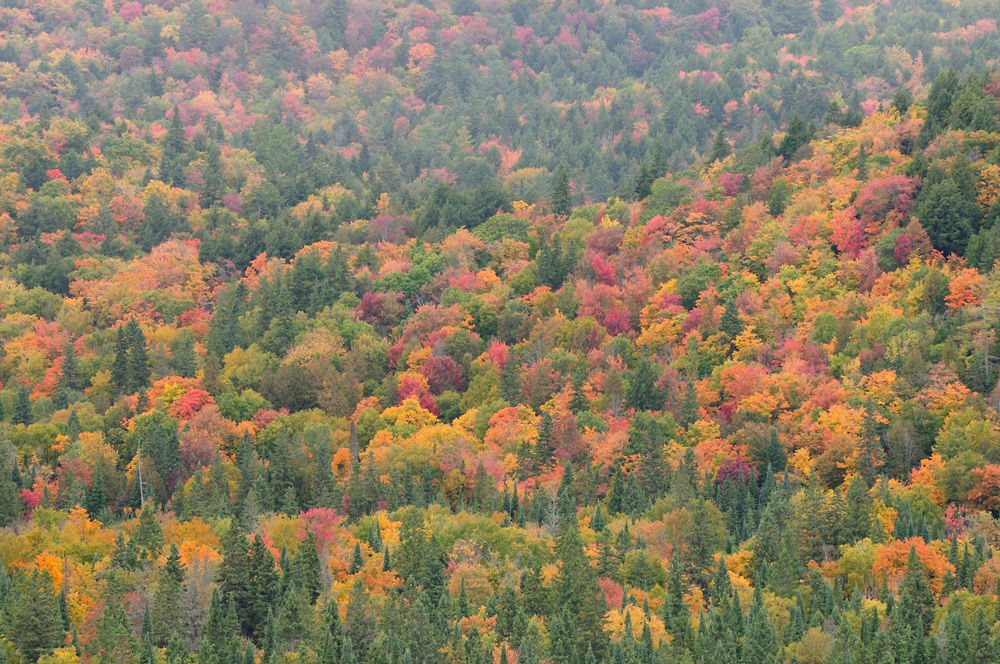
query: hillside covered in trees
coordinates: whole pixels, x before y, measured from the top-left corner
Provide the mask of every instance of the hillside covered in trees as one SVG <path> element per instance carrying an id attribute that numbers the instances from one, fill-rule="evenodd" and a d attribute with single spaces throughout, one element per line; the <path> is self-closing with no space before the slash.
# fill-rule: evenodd
<path id="1" fill-rule="evenodd" d="M 993 2 L 683 1 L 666 3 L 329 0 L 325 2 L 10 2 L 0 8 L 0 664 L 896 664 L 1000 662 L 1000 100 L 1000 40 Z"/>

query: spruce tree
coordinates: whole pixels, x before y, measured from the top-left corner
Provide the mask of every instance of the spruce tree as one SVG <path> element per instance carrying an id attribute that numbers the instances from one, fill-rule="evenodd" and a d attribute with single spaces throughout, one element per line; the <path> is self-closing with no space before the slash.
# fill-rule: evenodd
<path id="1" fill-rule="evenodd" d="M 198 364 L 197 355 L 194 343 L 194 337 L 185 329 L 174 341 L 171 346 L 170 367 L 179 376 L 186 378 L 194 378 L 197 372 Z"/>
<path id="2" fill-rule="evenodd" d="M 111 371 L 111 378 L 112 382 L 118 389 L 119 393 L 125 394 L 129 392 L 130 381 L 129 366 L 129 342 L 124 325 L 119 325 L 117 329 L 117 333 L 112 366 Z"/>
<path id="3" fill-rule="evenodd" d="M 64 353 L 63 360 L 60 370 L 59 387 L 65 390 L 80 391 L 83 386 L 81 378 L 79 374 L 79 368 L 74 349 L 74 344 L 71 342 L 66 345 Z"/>
<path id="4" fill-rule="evenodd" d="M 724 128 L 720 128 L 716 134 L 708 157 L 708 163 L 711 164 L 717 161 L 721 161 L 731 154 L 731 148 L 728 141 L 726 133 Z"/>
<path id="5" fill-rule="evenodd" d="M 155 591 L 152 612 L 156 637 L 155 642 L 158 646 L 165 646 L 169 644 L 169 640 L 183 629 L 182 615 L 180 603 L 182 586 L 185 576 L 185 571 L 181 561 L 177 544 L 172 544 L 165 563 L 161 568 Z"/>
<path id="6" fill-rule="evenodd" d="M 12 418 L 12 423 L 16 425 L 20 424 L 26 426 L 32 424 L 34 421 L 30 396 L 30 391 L 26 385 L 22 385 L 17 391 Z"/>
<path id="7" fill-rule="evenodd" d="M 871 535 L 871 520 L 872 500 L 868 491 L 868 486 L 859 471 L 852 479 L 848 487 L 846 498 L 846 508 L 842 523 L 842 534 L 845 543 L 853 543 Z"/>
<path id="8" fill-rule="evenodd" d="M 128 392 L 132 393 L 144 390 L 149 384 L 151 372 L 145 337 L 137 321 L 133 318 L 125 325 L 125 334 L 128 345 Z"/>
<path id="9" fill-rule="evenodd" d="M 47 572 L 34 571 L 22 576 L 14 586 L 13 593 L 6 608 L 8 631 L 6 632 L 27 662 L 36 662 L 41 656 L 49 654 L 57 647 L 63 645 L 65 638 L 58 600 Z"/>
<path id="10" fill-rule="evenodd" d="M 627 382 L 626 400 L 628 405 L 638 411 L 657 411 L 662 410 L 664 403 L 664 396 L 661 389 L 656 385 L 659 379 L 660 369 L 647 357 L 639 357 L 636 369 L 630 373 Z"/>
<path id="11" fill-rule="evenodd" d="M 557 171 L 555 183 L 554 183 L 551 203 L 553 213 L 564 216 L 569 215 L 572 210 L 572 205 L 568 174 L 565 166 L 561 165 Z"/>
<path id="12" fill-rule="evenodd" d="M 24 502 L 20 495 L 20 488 L 14 478 L 14 473 L 16 469 L 16 461 L 12 460 L 10 464 L 0 459 L 0 528 L 9 526 L 22 517 L 24 509 Z"/>

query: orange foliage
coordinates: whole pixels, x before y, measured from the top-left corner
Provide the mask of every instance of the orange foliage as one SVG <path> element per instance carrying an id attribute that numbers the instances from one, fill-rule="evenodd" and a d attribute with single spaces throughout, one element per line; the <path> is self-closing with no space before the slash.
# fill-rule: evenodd
<path id="1" fill-rule="evenodd" d="M 941 553 L 927 544 L 919 537 L 913 537 L 902 540 L 896 540 L 877 547 L 875 561 L 872 568 L 872 574 L 875 579 L 881 579 L 884 574 L 890 587 L 894 590 L 898 588 L 906 570 L 907 562 L 911 548 L 915 549 L 918 556 L 923 565 L 931 588 L 936 595 L 941 592 L 943 576 L 949 571 L 954 573 L 954 568 Z"/>

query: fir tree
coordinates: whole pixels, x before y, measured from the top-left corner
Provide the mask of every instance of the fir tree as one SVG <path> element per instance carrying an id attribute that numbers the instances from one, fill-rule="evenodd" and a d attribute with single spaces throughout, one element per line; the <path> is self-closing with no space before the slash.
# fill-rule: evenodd
<path id="1" fill-rule="evenodd" d="M 14 590 L 6 608 L 7 634 L 27 662 L 36 662 L 41 656 L 49 654 L 64 643 L 63 621 L 60 615 L 58 599 L 52 587 L 51 579 L 47 572 L 34 571 L 22 576 L 14 586 Z"/>
<path id="2" fill-rule="evenodd" d="M 731 154 L 731 148 L 728 141 L 725 129 L 720 128 L 716 134 L 708 157 L 708 163 L 711 164 L 715 162 L 723 160 Z"/>
<path id="3" fill-rule="evenodd" d="M 185 329 L 175 340 L 171 346 L 170 366 L 176 375 L 187 378 L 194 378 L 196 374 L 198 366 L 197 354 L 195 350 L 194 341 L 194 337 Z"/>
<path id="4" fill-rule="evenodd" d="M 12 423 L 16 425 L 31 425 L 34 421 L 34 415 L 33 415 L 29 389 L 26 385 L 22 385 L 17 391 L 12 418 Z"/>
<path id="5" fill-rule="evenodd" d="M 564 166 L 560 166 L 557 172 L 551 200 L 552 210 L 556 215 L 569 215 L 572 210 L 572 205 L 568 174 Z"/>
<path id="6" fill-rule="evenodd" d="M 161 568 L 154 595 L 153 610 L 153 619 L 155 626 L 155 644 L 162 647 L 169 644 L 169 640 L 183 629 L 182 616 L 180 603 L 182 586 L 185 578 L 185 572 L 176 544 L 172 544 L 165 563 Z"/>

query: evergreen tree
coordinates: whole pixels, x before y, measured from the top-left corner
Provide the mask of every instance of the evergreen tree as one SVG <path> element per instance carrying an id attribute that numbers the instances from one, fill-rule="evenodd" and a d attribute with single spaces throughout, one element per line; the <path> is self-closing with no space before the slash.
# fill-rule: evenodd
<path id="1" fill-rule="evenodd" d="M 551 203 L 553 212 L 558 215 L 569 215 L 572 210 L 572 205 L 568 174 L 565 167 L 561 165 L 557 171 L 555 183 L 553 186 L 553 190 Z"/>
<path id="2" fill-rule="evenodd" d="M 149 384 L 151 371 L 145 337 L 137 321 L 133 318 L 125 325 L 125 334 L 128 344 L 128 377 L 129 393 L 144 390 Z"/>
<path id="3" fill-rule="evenodd" d="M 813 130 L 800 115 L 796 113 L 789 122 L 786 131 L 785 135 L 780 144 L 778 150 L 778 154 L 789 161 L 802 146 L 808 144 L 812 138 Z"/>
<path id="4" fill-rule="evenodd" d="M 293 568 L 298 586 L 306 593 L 309 598 L 310 604 L 314 603 L 319 597 L 322 590 L 321 562 L 319 558 L 318 546 L 311 530 L 302 543 L 293 563 Z"/>
<path id="5" fill-rule="evenodd" d="M 716 134 L 708 157 L 708 163 L 711 164 L 717 161 L 721 161 L 730 155 L 732 151 L 728 141 L 725 129 L 720 128 Z"/>
<path id="6" fill-rule="evenodd" d="M 79 391 L 84 386 L 79 372 L 79 368 L 74 349 L 74 345 L 72 342 L 67 344 L 64 353 L 63 360 L 60 369 L 59 387 L 65 390 Z"/>
<path id="7" fill-rule="evenodd" d="M 568 273 L 565 263 L 560 232 L 553 232 L 548 242 L 541 247 L 536 258 L 538 277 L 540 283 L 548 286 L 554 290 L 558 290 L 562 285 Z"/>
<path id="8" fill-rule="evenodd" d="M 764 459 L 770 468 L 774 470 L 780 471 L 785 469 L 787 459 L 787 455 L 784 447 L 781 443 L 778 435 L 777 428 L 772 427 L 764 453 Z"/>
<path id="9" fill-rule="evenodd" d="M 842 529 L 843 538 L 846 543 L 852 543 L 869 536 L 871 532 L 871 522 L 872 500 L 869 494 L 867 485 L 860 472 L 851 479 L 846 496 L 846 511 L 843 518 Z"/>
<path id="10" fill-rule="evenodd" d="M 35 662 L 42 656 L 49 654 L 64 643 L 63 621 L 60 616 L 58 599 L 52 587 L 52 582 L 47 572 L 34 571 L 23 575 L 14 586 L 12 594 L 6 608 L 7 634 L 27 662 Z"/>
<path id="11" fill-rule="evenodd" d="M 647 357 L 640 357 L 637 362 L 637 367 L 629 376 L 627 383 L 626 399 L 629 406 L 639 411 L 655 411 L 662 410 L 664 403 L 664 396 L 657 384 L 660 372 L 658 367 Z"/>
<path id="12" fill-rule="evenodd" d="M 585 556 L 575 514 L 571 513 L 564 518 L 560 518 L 559 531 L 556 538 L 556 555 L 559 561 L 559 571 L 552 585 L 552 597 L 555 607 L 566 607 L 573 621 L 572 638 L 575 652 L 585 652 L 589 646 L 598 655 L 603 654 L 604 646 L 602 623 L 603 613 L 595 574 Z"/>
<path id="13" fill-rule="evenodd" d="M 118 664 L 131 661 L 136 653 L 137 646 L 130 622 L 123 602 L 118 594 L 120 582 L 116 578 L 108 579 L 104 602 L 104 608 L 98 624 L 96 636 L 91 646 L 99 664 Z"/>
<path id="14" fill-rule="evenodd" d="M 921 635 L 929 630 L 932 623 L 936 601 L 927 579 L 926 570 L 916 552 L 915 547 L 911 546 L 903 579 L 900 585 L 898 615 L 894 612 L 894 620 L 915 630 L 920 630 Z"/>
<path id="15" fill-rule="evenodd" d="M 112 383 L 117 387 L 120 393 L 127 393 L 130 385 L 129 370 L 129 346 L 128 339 L 126 335 L 125 326 L 119 325 L 117 329 L 117 333 L 111 374 Z"/>
<path id="16" fill-rule="evenodd" d="M 182 586 L 185 576 L 185 572 L 176 544 L 172 544 L 165 562 L 160 571 L 155 590 L 152 615 L 156 637 L 154 641 L 160 647 L 168 645 L 171 638 L 183 629 L 182 614 L 180 605 Z"/>
<path id="17" fill-rule="evenodd" d="M 743 656 L 741 660 L 742 664 L 763 664 L 771 660 L 777 652 L 779 645 L 773 628 L 763 605 L 761 584 L 757 583 L 754 589 L 753 602 L 746 621 L 746 634 L 743 646 Z"/>
<path id="18" fill-rule="evenodd" d="M 12 418 L 12 424 L 31 425 L 34 421 L 34 415 L 33 415 L 29 389 L 26 385 L 22 385 L 17 391 Z"/>
<path id="19" fill-rule="evenodd" d="M 194 378 L 196 374 L 198 366 L 197 355 L 194 344 L 194 337 L 185 329 L 175 340 L 171 347 L 170 365 L 176 375 L 186 378 Z"/>

